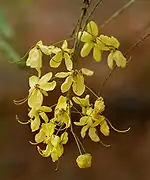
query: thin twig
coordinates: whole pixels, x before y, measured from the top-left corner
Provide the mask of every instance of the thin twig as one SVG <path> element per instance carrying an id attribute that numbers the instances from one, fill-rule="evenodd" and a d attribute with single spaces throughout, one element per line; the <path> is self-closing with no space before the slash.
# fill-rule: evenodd
<path id="1" fill-rule="evenodd" d="M 126 9 L 136 1 L 137 0 L 130 0 L 129 2 L 122 7 L 116 12 L 108 19 L 99 27 L 102 28 L 106 26 L 108 24 L 118 16 Z"/>

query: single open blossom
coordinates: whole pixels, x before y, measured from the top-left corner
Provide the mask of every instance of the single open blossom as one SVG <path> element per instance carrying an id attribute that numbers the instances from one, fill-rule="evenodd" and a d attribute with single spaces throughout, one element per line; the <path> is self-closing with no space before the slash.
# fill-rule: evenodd
<path id="1" fill-rule="evenodd" d="M 36 46 L 30 50 L 28 58 L 26 62 L 26 66 L 29 66 L 31 68 L 35 68 L 38 72 L 38 73 L 40 77 L 42 65 L 42 53 L 40 49 Z"/>
<path id="2" fill-rule="evenodd" d="M 29 93 L 28 104 L 30 108 L 37 108 L 41 107 L 41 106 L 43 102 L 43 94 L 47 96 L 47 91 L 51 91 L 56 87 L 56 83 L 55 81 L 49 82 L 51 80 L 52 76 L 52 72 L 50 72 L 46 74 L 40 78 L 36 76 L 31 76 L 29 79 L 29 87 L 30 85 Z"/>
<path id="3" fill-rule="evenodd" d="M 73 67 L 72 58 L 71 60 L 72 56 L 71 58 L 73 50 L 74 49 L 69 49 L 68 46 L 68 44 L 66 40 L 63 42 L 63 44 L 61 48 L 57 48 L 57 51 L 56 49 L 54 53 L 55 55 L 51 58 L 50 62 L 50 66 L 54 68 L 55 68 L 59 67 L 63 59 L 65 60 L 65 63 L 67 70 L 71 71 Z"/>
<path id="4" fill-rule="evenodd" d="M 77 164 L 79 167 L 80 168 L 87 168 L 91 167 L 92 158 L 91 154 L 87 153 L 85 154 L 79 155 L 76 160 Z"/>
<path id="5" fill-rule="evenodd" d="M 42 44 L 44 43 L 41 41 L 40 40 L 37 44 L 37 46 L 41 51 L 42 53 L 46 55 L 50 55 L 55 52 L 58 48 L 52 45 L 48 46 Z"/>
<path id="6" fill-rule="evenodd" d="M 90 96 L 88 95 L 86 95 L 85 98 L 75 97 L 72 98 L 75 103 L 79 105 L 80 105 L 80 106 L 82 109 L 82 113 L 83 115 L 87 115 L 87 110 L 88 112 L 91 108 L 91 105 L 89 99 Z"/>
<path id="7" fill-rule="evenodd" d="M 69 113 L 69 109 L 67 101 L 67 98 L 61 95 L 58 100 L 57 106 L 55 107 L 54 114 L 54 120 L 60 124 L 60 126 L 64 126 L 62 125 L 65 124 L 67 129 L 69 126 L 70 128 L 71 122 L 71 121 Z"/>
<path id="8" fill-rule="evenodd" d="M 38 149 L 38 150 L 40 154 L 44 157 L 52 156 L 51 157 L 53 162 L 57 161 L 62 155 L 64 151 L 63 145 L 67 143 L 68 139 L 68 133 L 66 132 L 62 133 L 60 137 L 58 135 L 54 135 L 55 126 L 54 123 L 50 123 L 52 122 L 45 124 L 43 124 L 38 134 L 36 134 L 35 139 L 35 140 L 37 143 L 41 143 L 42 142 L 46 144 L 46 148 L 45 150 L 41 150 L 39 146 Z"/>
<path id="9" fill-rule="evenodd" d="M 102 51 L 106 50 L 110 50 L 109 49 L 105 44 L 101 42 L 98 36 L 98 29 L 97 25 L 94 21 L 90 21 L 87 25 L 86 31 L 84 31 L 82 35 L 81 31 L 78 36 L 79 40 L 85 43 L 84 44 L 81 50 L 81 56 L 84 57 L 88 56 L 92 49 L 93 49 L 93 57 L 96 61 L 100 61 L 102 57 L 101 58 L 102 54 Z"/>
<path id="10" fill-rule="evenodd" d="M 124 57 L 122 53 L 118 50 L 114 51 L 111 51 L 109 55 L 108 54 L 107 62 L 110 69 L 113 69 L 114 65 L 114 61 L 116 63 L 117 67 L 125 68 L 124 67 L 126 66 L 127 62 L 126 58 Z"/>
<path id="11" fill-rule="evenodd" d="M 61 72 L 56 74 L 55 77 L 62 78 L 66 78 L 64 82 L 61 86 L 61 89 L 62 93 L 68 92 L 72 85 L 73 92 L 77 95 L 80 96 L 84 93 L 85 90 L 84 77 L 83 74 L 84 76 L 84 74 L 89 76 L 93 75 L 93 72 L 92 71 L 85 68 L 80 69 L 82 70 L 76 70 L 76 69 L 69 72 Z"/>
<path id="12" fill-rule="evenodd" d="M 40 128 L 41 120 L 40 118 L 42 118 L 42 121 L 43 119 L 46 123 L 50 120 L 49 119 L 46 113 L 46 112 L 50 112 L 52 111 L 51 107 L 46 106 L 42 106 L 38 108 L 33 108 L 29 111 L 28 115 L 30 119 L 30 124 L 31 122 L 30 126 L 32 131 L 33 132 L 39 129 Z"/>
<path id="13" fill-rule="evenodd" d="M 104 102 L 102 97 L 98 98 L 95 102 L 94 104 L 94 108 L 90 107 L 89 105 L 90 103 L 88 102 L 87 104 L 87 97 L 81 99 L 79 104 L 82 108 L 85 107 L 89 108 L 85 111 L 86 113 L 81 117 L 79 122 L 74 122 L 75 125 L 79 126 L 83 126 L 81 130 L 81 137 L 84 138 L 88 130 L 88 134 L 92 141 L 97 142 L 101 141 L 100 140 L 99 136 L 98 136 L 96 127 L 99 126 L 100 126 L 100 130 L 103 135 L 108 136 L 109 134 L 109 127 L 106 121 L 104 116 L 100 114 L 105 110 L 105 107 Z M 87 106 L 84 106 L 84 105 L 83 101 L 84 103 L 85 101 Z M 77 99 L 74 98 L 75 102 L 77 102 Z"/>

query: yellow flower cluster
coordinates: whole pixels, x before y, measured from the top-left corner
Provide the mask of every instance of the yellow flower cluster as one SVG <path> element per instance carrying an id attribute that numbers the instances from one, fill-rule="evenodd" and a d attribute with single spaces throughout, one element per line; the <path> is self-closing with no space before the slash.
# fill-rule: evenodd
<path id="1" fill-rule="evenodd" d="M 108 119 L 102 114 L 105 110 L 105 106 L 103 98 L 96 95 L 96 99 L 93 105 L 90 101 L 90 95 L 86 94 L 85 98 L 81 97 L 85 92 L 86 88 L 89 90 L 85 84 L 85 76 L 92 76 L 94 72 L 86 68 L 82 68 L 80 69 L 74 68 L 75 53 L 76 53 L 74 49 L 69 47 L 67 40 L 64 40 L 60 46 L 53 46 L 55 45 L 46 46 L 40 40 L 30 51 L 26 63 L 27 66 L 36 70 L 38 74 L 29 77 L 29 92 L 28 97 L 20 101 L 15 101 L 16 104 L 21 104 L 27 101 L 29 108 L 29 112 L 28 114 L 29 120 L 31 131 L 35 133 L 35 143 L 31 143 L 38 146 L 37 147 L 38 152 L 44 157 L 51 157 L 53 162 L 57 161 L 63 154 L 64 150 L 64 146 L 68 141 L 68 130 L 70 130 L 76 142 L 80 155 L 76 158 L 77 165 L 81 168 L 87 168 L 91 166 L 92 156 L 84 150 L 82 143 L 73 130 L 73 125 L 82 126 L 81 133 L 81 137 L 84 138 L 87 132 L 91 140 L 95 142 L 101 142 L 100 138 L 99 138 L 97 129 L 99 126 L 99 131 L 105 136 L 109 136 L 110 132 L 110 127 L 119 132 L 127 132 L 125 131 L 120 131 L 114 128 Z M 96 61 L 100 61 L 102 58 L 102 51 L 109 51 L 108 60 L 108 65 L 112 70 L 114 61 L 118 67 L 126 67 L 126 59 L 118 49 L 120 44 L 116 38 L 102 35 L 98 36 L 98 28 L 95 22 L 92 21 L 87 24 L 86 30 L 77 34 L 76 40 L 84 43 L 80 53 L 82 57 L 87 56 L 93 48 L 93 56 Z M 49 56 L 50 60 L 49 64 L 51 68 L 58 68 L 62 63 L 64 61 L 67 71 L 57 72 L 54 76 L 51 71 L 43 75 L 41 70 L 43 65 L 43 55 Z M 61 79 L 65 79 L 61 84 L 61 94 L 56 101 L 56 104 L 49 106 L 43 105 L 44 97 L 49 95 L 49 92 L 53 91 L 58 86 Z M 72 113 L 77 113 L 81 115 L 80 120 L 73 123 L 72 117 Z M 40 144 L 43 143 L 45 148 L 41 150 Z M 80 106 L 80 109 L 76 108 L 76 106 Z M 95 95 L 95 94 L 91 89 L 90 91 Z"/>
<path id="2" fill-rule="evenodd" d="M 98 36 L 99 31 L 98 30 L 97 24 L 93 21 L 90 21 L 87 25 L 86 31 L 82 32 L 79 33 L 78 37 L 80 41 L 84 43 L 84 44 L 81 50 L 81 56 L 84 57 L 88 56 L 91 50 L 93 49 L 93 58 L 97 61 L 101 61 L 102 57 L 102 52 L 104 51 L 108 51 L 111 53 L 108 55 L 107 62 L 110 69 L 113 69 L 114 61 L 118 67 L 125 67 L 127 62 L 125 57 L 123 55 L 118 49 L 120 45 L 119 41 L 114 37 L 112 36 L 110 37 L 103 35 Z"/>

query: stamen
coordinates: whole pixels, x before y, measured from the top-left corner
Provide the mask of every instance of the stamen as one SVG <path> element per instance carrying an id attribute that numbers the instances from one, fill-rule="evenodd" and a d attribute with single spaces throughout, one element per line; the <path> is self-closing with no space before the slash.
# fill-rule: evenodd
<path id="1" fill-rule="evenodd" d="M 22 105 L 23 104 L 28 100 L 29 96 L 26 97 L 20 100 L 13 100 L 14 104 L 17 105 Z"/>
<path id="2" fill-rule="evenodd" d="M 35 142 L 29 141 L 29 143 L 32 145 L 36 145 L 40 143 Z"/>
<path id="3" fill-rule="evenodd" d="M 111 147 L 112 146 L 108 144 L 108 145 L 102 142 L 104 141 L 101 140 L 99 141 L 103 146 L 109 148 L 107 147 Z"/>
<path id="4" fill-rule="evenodd" d="M 16 116 L 16 120 L 21 124 L 25 125 L 30 123 L 30 120 L 29 120 L 25 122 L 20 121 L 19 117 L 18 116 L 17 114 Z"/>
<path id="5" fill-rule="evenodd" d="M 128 129 L 124 130 L 119 130 L 115 128 L 107 118 L 105 118 L 106 120 L 109 124 L 112 129 L 117 132 L 122 133 L 128 132 L 130 130 L 130 126 Z"/>

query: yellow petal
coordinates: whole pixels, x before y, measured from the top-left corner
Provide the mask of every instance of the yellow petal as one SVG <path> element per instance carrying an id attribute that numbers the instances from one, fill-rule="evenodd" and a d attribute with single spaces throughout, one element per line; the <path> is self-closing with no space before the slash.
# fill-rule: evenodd
<path id="1" fill-rule="evenodd" d="M 62 120 L 62 122 L 66 124 L 66 128 L 69 128 L 71 124 L 71 120 L 69 114 L 66 112 L 64 112 Z"/>
<path id="2" fill-rule="evenodd" d="M 43 112 L 39 113 L 39 114 L 43 120 L 47 123 L 49 120 L 49 119 L 46 113 L 44 112 Z"/>
<path id="3" fill-rule="evenodd" d="M 110 52 L 109 56 L 108 54 L 107 63 L 109 68 L 112 69 L 113 69 L 113 63 L 114 59 L 113 58 L 114 52 L 112 52 L 114 51 Z"/>
<path id="4" fill-rule="evenodd" d="M 28 115 L 31 119 L 32 118 L 37 114 L 37 110 L 34 108 L 33 108 L 29 111 Z"/>
<path id="5" fill-rule="evenodd" d="M 56 85 L 56 81 L 51 81 L 53 82 L 50 82 L 40 85 L 40 88 L 46 91 L 51 91 L 55 89 Z"/>
<path id="6" fill-rule="evenodd" d="M 84 92 L 85 91 L 84 78 L 82 74 L 77 74 L 75 78 L 74 79 L 73 86 L 72 84 L 73 91 L 76 95 L 81 96 Z"/>
<path id="7" fill-rule="evenodd" d="M 31 120 L 31 128 L 32 132 L 33 132 L 39 129 L 41 121 L 40 120 L 39 116 L 38 115 L 33 119 L 35 120 Z"/>
<path id="8" fill-rule="evenodd" d="M 126 59 L 120 51 L 116 50 L 114 53 L 113 57 L 115 61 L 117 66 L 119 67 L 123 67 L 121 68 L 125 67 L 127 62 Z"/>
<path id="9" fill-rule="evenodd" d="M 96 132 L 96 128 L 90 127 L 89 129 L 89 133 L 88 134 L 92 141 L 97 142 L 101 141 L 100 140 Z"/>
<path id="10" fill-rule="evenodd" d="M 100 130 L 103 135 L 105 136 L 109 136 L 110 130 L 109 131 L 109 126 L 108 126 L 106 121 L 103 121 L 100 126 Z"/>
<path id="11" fill-rule="evenodd" d="M 104 101 L 102 97 L 101 97 L 97 99 L 94 104 L 94 109 L 98 114 L 102 113 L 105 109 L 105 106 Z"/>
<path id="12" fill-rule="evenodd" d="M 39 110 L 45 112 L 52 112 L 52 108 L 48 106 L 41 106 Z"/>
<path id="13" fill-rule="evenodd" d="M 60 137 L 56 135 L 55 135 L 51 137 L 51 142 L 53 146 L 57 146 L 60 142 Z"/>
<path id="14" fill-rule="evenodd" d="M 118 48 L 120 45 L 119 41 L 115 38 L 116 37 L 111 36 L 111 45 L 116 48 Z"/>
<path id="15" fill-rule="evenodd" d="M 32 67 L 30 68 L 35 68 L 40 69 L 42 66 L 42 54 L 40 50 L 35 47 L 34 48 L 30 50 L 28 60 L 27 58 L 26 65 Z"/>
<path id="16" fill-rule="evenodd" d="M 52 59 L 50 61 L 50 66 L 54 68 L 60 67 L 58 66 L 61 64 L 62 58 L 62 51 L 59 51 L 56 55 L 55 54 L 53 58 L 52 56 Z"/>
<path id="17" fill-rule="evenodd" d="M 57 152 L 53 150 L 51 153 L 51 157 L 53 162 L 57 161 L 59 158 L 59 157 Z"/>
<path id="18" fill-rule="evenodd" d="M 50 81 L 50 80 L 52 77 L 52 72 L 48 72 L 50 73 L 47 73 L 43 76 L 41 77 L 39 81 L 39 85 L 45 84 L 46 82 Z"/>
<path id="19" fill-rule="evenodd" d="M 40 154 L 44 157 L 49 157 L 50 156 L 53 149 L 52 145 L 50 143 L 48 144 L 47 145 L 45 150 L 41 150 L 38 146 L 38 150 Z"/>
<path id="20" fill-rule="evenodd" d="M 64 78 L 68 76 L 70 73 L 71 72 L 62 72 L 58 73 L 54 76 L 60 78 Z"/>
<path id="21" fill-rule="evenodd" d="M 59 110 L 63 109 L 66 110 L 67 106 L 67 98 L 61 95 L 58 100 L 58 102 L 56 108 L 57 109 L 61 109 Z"/>
<path id="22" fill-rule="evenodd" d="M 50 46 L 43 45 L 43 42 L 41 41 L 40 40 L 37 44 L 37 45 L 40 49 L 45 55 L 50 55 L 52 52 L 52 47 L 54 48 L 54 46 L 53 46 L 50 48 Z"/>
<path id="23" fill-rule="evenodd" d="M 72 84 L 72 77 L 70 76 L 69 75 L 61 86 L 61 90 L 63 94 L 64 93 L 67 92 L 70 88 Z"/>
<path id="24" fill-rule="evenodd" d="M 71 71 L 73 67 L 73 65 L 70 55 L 68 53 L 64 53 L 65 63 L 66 67 L 68 71 Z"/>
<path id="25" fill-rule="evenodd" d="M 43 123 L 42 125 L 42 129 L 45 134 L 47 137 L 52 137 L 50 136 L 54 133 L 55 129 L 55 124 L 51 122 L 51 119 L 49 123 Z"/>
<path id="26" fill-rule="evenodd" d="M 102 57 L 101 58 L 102 55 L 98 45 L 95 45 L 93 49 L 93 58 L 97 61 L 101 61 Z"/>
<path id="27" fill-rule="evenodd" d="M 57 146 L 55 150 L 58 155 L 58 157 L 61 157 L 64 151 L 63 145 L 61 144 L 58 145 L 60 146 Z"/>
<path id="28" fill-rule="evenodd" d="M 98 29 L 97 25 L 94 21 L 90 21 L 87 25 L 87 31 L 91 34 L 95 36 L 99 35 L 98 34 Z"/>
<path id="29" fill-rule="evenodd" d="M 39 79 L 37 76 L 31 76 L 29 79 L 29 85 L 31 88 L 36 87 L 34 86 L 38 83 Z"/>
<path id="30" fill-rule="evenodd" d="M 85 107 L 90 106 L 89 99 L 89 95 L 86 95 L 85 98 L 75 97 L 72 98 L 75 103 L 80 105 L 81 107 Z"/>
<path id="31" fill-rule="evenodd" d="M 83 126 L 87 124 L 88 122 L 88 118 L 90 117 L 86 116 L 82 116 L 84 117 L 81 117 L 79 122 L 74 122 L 75 125 L 79 126 Z"/>
<path id="32" fill-rule="evenodd" d="M 68 46 L 68 43 L 65 39 L 62 46 L 63 51 L 64 50 L 66 50 Z"/>
<path id="33" fill-rule="evenodd" d="M 81 55 L 81 57 L 85 57 L 88 56 L 94 45 L 94 43 L 92 42 L 87 42 L 89 43 L 85 43 L 82 48 L 80 53 Z"/>
<path id="34" fill-rule="evenodd" d="M 89 33 L 85 31 L 81 34 L 81 32 L 79 32 L 79 34 L 78 34 L 78 39 L 80 39 L 80 41 L 82 41 L 82 42 L 89 42 L 92 41 L 92 35 Z M 82 36 L 81 35 L 82 35 Z M 80 36 L 81 36 L 81 37 Z"/>
<path id="35" fill-rule="evenodd" d="M 89 125 L 88 124 L 84 126 L 83 127 L 81 130 L 81 137 L 84 138 L 88 129 L 89 129 Z"/>
<path id="36" fill-rule="evenodd" d="M 35 136 L 35 141 L 38 143 L 40 143 L 44 141 L 46 137 L 45 134 L 41 128 L 39 132 L 39 134 L 38 132 Z"/>
<path id="37" fill-rule="evenodd" d="M 76 160 L 77 164 L 79 167 L 80 168 L 87 168 L 91 167 L 91 164 L 92 158 L 91 154 L 85 153 L 87 154 L 79 155 Z"/>
<path id="38" fill-rule="evenodd" d="M 91 76 L 95 73 L 94 72 L 86 68 L 83 68 L 81 69 L 82 73 L 83 74 L 87 76 Z"/>
<path id="39" fill-rule="evenodd" d="M 65 132 L 61 135 L 61 138 L 60 136 L 61 142 L 62 144 L 66 144 L 68 141 L 68 134 L 69 133 Z"/>
<path id="40" fill-rule="evenodd" d="M 108 46 L 103 43 L 103 40 L 102 42 L 100 37 L 97 37 L 96 39 L 96 43 L 98 47 L 101 51 L 109 51 L 110 49 Z"/>
<path id="41" fill-rule="evenodd" d="M 31 94 L 29 97 L 28 102 L 29 107 L 32 108 L 40 108 L 43 102 L 43 96 L 41 92 L 40 91 L 40 90 L 35 89 Z"/>
<path id="42" fill-rule="evenodd" d="M 111 37 L 106 36 L 102 35 L 99 36 L 101 37 L 99 37 L 102 42 L 108 46 L 111 46 L 115 48 L 115 49 L 119 47 L 120 45 L 119 41 L 114 37 L 113 36 Z"/>

